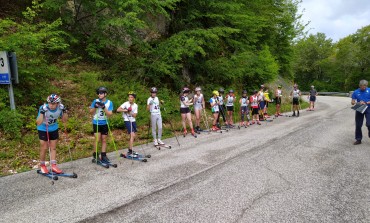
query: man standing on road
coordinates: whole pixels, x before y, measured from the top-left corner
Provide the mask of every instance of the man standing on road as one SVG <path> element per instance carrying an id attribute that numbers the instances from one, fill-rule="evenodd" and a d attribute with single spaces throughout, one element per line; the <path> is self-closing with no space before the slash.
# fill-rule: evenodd
<path id="1" fill-rule="evenodd" d="M 299 89 L 298 90 L 298 85 L 296 84 L 294 84 L 293 89 L 290 94 L 290 97 L 293 97 L 292 106 L 293 113 L 292 116 L 296 116 L 295 110 L 296 112 L 297 110 L 297 117 L 299 117 L 299 112 L 300 106 L 299 106 L 300 104 L 299 99 L 300 101 L 301 93 Z"/>
<path id="2" fill-rule="evenodd" d="M 356 145 L 361 144 L 362 136 L 362 131 L 361 129 L 363 124 L 364 118 L 365 115 L 366 119 L 366 125 L 368 129 L 368 135 L 370 139 L 370 111 L 369 107 L 370 101 L 370 88 L 366 87 L 368 86 L 368 81 L 362 79 L 359 83 L 359 88 L 353 92 L 352 96 L 352 100 L 351 105 L 360 104 L 362 105 L 365 104 L 367 105 L 367 109 L 362 113 L 356 110 L 355 119 L 356 126 L 355 131 L 355 137 L 356 141 L 352 144 Z"/>
<path id="3" fill-rule="evenodd" d="M 314 87 L 313 85 L 312 85 L 310 90 L 308 98 L 309 98 L 310 106 L 308 110 L 309 111 L 314 111 L 315 104 L 316 98 L 316 97 L 318 94 L 318 93 Z"/>

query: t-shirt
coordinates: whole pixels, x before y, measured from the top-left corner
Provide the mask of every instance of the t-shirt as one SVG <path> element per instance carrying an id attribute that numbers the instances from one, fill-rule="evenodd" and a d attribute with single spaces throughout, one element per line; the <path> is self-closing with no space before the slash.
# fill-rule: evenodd
<path id="1" fill-rule="evenodd" d="M 219 107 L 217 103 L 217 98 L 216 100 L 213 96 L 209 101 L 211 105 L 212 112 L 218 112 L 219 111 Z M 212 106 L 212 105 L 214 102 L 215 104 Z"/>
<path id="2" fill-rule="evenodd" d="M 46 112 L 45 113 L 42 124 L 41 124 L 37 126 L 37 130 L 41 131 L 45 131 L 51 132 L 57 130 L 58 130 L 58 121 L 57 121 L 59 117 L 62 117 L 63 113 L 63 111 L 58 107 L 54 110 L 49 110 Z M 40 106 L 37 118 L 41 115 L 40 110 L 43 106 L 44 105 Z M 46 130 L 46 125 L 48 122 L 48 130 Z M 45 105 L 50 109 L 48 105 L 49 104 Z"/>
<path id="3" fill-rule="evenodd" d="M 218 99 L 220 103 L 219 104 L 219 105 L 223 105 L 224 104 L 223 100 L 223 96 L 221 95 L 217 97 L 219 98 Z"/>
<path id="4" fill-rule="evenodd" d="M 294 90 L 293 89 L 292 94 L 293 98 L 299 98 L 300 90 L 298 89 Z"/>
<path id="5" fill-rule="evenodd" d="M 149 97 L 147 101 L 147 105 L 151 106 L 150 107 L 150 110 L 151 114 L 160 114 L 160 105 L 158 97 L 152 98 L 153 97 Z"/>
<path id="6" fill-rule="evenodd" d="M 269 94 L 268 92 L 264 92 L 264 97 L 265 101 L 270 101 Z"/>
<path id="7" fill-rule="evenodd" d="M 100 108 L 96 108 L 96 112 L 93 118 L 92 123 L 94 124 L 103 125 L 107 124 L 107 118 L 104 112 L 104 109 Z M 107 111 L 112 111 L 113 109 L 113 104 L 110 100 L 106 99 L 104 103 L 106 108 L 109 110 Z M 94 99 L 92 103 L 90 107 L 90 108 L 94 108 L 96 102 L 103 102 L 99 99 Z"/>
<path id="8" fill-rule="evenodd" d="M 187 96 L 180 96 L 180 107 L 183 108 L 188 108 L 189 106 L 187 104 L 189 100 Z"/>
<path id="9" fill-rule="evenodd" d="M 311 89 L 310 92 L 310 96 L 316 96 L 317 92 L 315 89 Z"/>
<path id="10" fill-rule="evenodd" d="M 134 122 L 136 121 L 135 117 L 131 116 L 134 114 L 137 114 L 138 112 L 138 107 L 136 103 L 130 104 L 128 101 L 124 103 L 120 106 L 123 109 L 128 109 L 130 107 L 132 108 L 131 112 L 123 112 L 122 116 L 125 122 L 126 121 Z"/>
<path id="11" fill-rule="evenodd" d="M 282 97 L 282 90 L 278 89 L 276 93 L 277 93 L 276 97 Z"/>
<path id="12" fill-rule="evenodd" d="M 362 92 L 360 88 L 356 90 L 355 90 L 352 95 L 352 99 L 357 101 L 358 102 L 362 101 L 366 102 L 366 103 L 370 101 L 370 88 L 367 88 L 363 91 Z"/>

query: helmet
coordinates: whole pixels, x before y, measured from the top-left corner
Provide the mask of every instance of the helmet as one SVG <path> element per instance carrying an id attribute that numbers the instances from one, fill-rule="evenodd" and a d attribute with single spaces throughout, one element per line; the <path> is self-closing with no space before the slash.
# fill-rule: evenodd
<path id="1" fill-rule="evenodd" d="M 223 88 L 219 88 L 218 92 L 223 93 L 224 93 L 224 89 Z"/>
<path id="2" fill-rule="evenodd" d="M 260 87 L 261 89 L 264 88 L 264 85 L 261 85 Z"/>
<path id="3" fill-rule="evenodd" d="M 200 87 L 196 87 L 195 90 L 196 91 L 201 91 L 201 88 Z"/>
<path id="4" fill-rule="evenodd" d="M 134 91 L 129 91 L 128 94 L 128 96 L 132 95 L 135 99 L 136 97 L 136 95 Z"/>
<path id="5" fill-rule="evenodd" d="M 247 94 L 247 90 L 243 90 L 242 93 L 243 94 Z"/>
<path id="6" fill-rule="evenodd" d="M 235 90 L 231 89 L 230 88 L 229 93 L 234 93 L 234 91 Z"/>
<path id="7" fill-rule="evenodd" d="M 187 87 L 185 87 L 182 89 L 182 93 L 189 93 L 190 91 L 191 90 Z"/>
<path id="8" fill-rule="evenodd" d="M 151 93 L 157 93 L 157 91 L 158 91 L 156 87 L 152 87 L 150 90 Z"/>
<path id="9" fill-rule="evenodd" d="M 311 87 L 312 88 L 314 88 L 313 84 Z"/>
<path id="10" fill-rule="evenodd" d="M 214 95 L 219 96 L 219 92 L 216 90 L 215 90 L 211 93 Z"/>
<path id="11" fill-rule="evenodd" d="M 103 86 L 99 87 L 96 91 L 97 94 L 99 94 L 99 92 L 102 92 L 107 93 L 107 89 L 104 87 Z"/>
<path id="12" fill-rule="evenodd" d="M 47 97 L 47 102 L 50 103 L 59 103 L 61 102 L 61 98 L 56 94 L 51 94 L 51 95 Z"/>
<path id="13" fill-rule="evenodd" d="M 258 93 L 258 91 L 256 90 L 254 90 L 253 93 L 254 94 Z"/>

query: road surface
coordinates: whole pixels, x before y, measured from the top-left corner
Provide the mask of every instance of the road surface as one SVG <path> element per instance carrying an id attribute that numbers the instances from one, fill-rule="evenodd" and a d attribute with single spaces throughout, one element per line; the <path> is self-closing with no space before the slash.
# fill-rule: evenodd
<path id="1" fill-rule="evenodd" d="M 109 157 L 118 163 L 118 168 L 105 169 L 92 163 L 90 158 L 78 160 L 60 165 L 65 171 L 78 173 L 78 179 L 60 178 L 52 187 L 50 180 L 32 171 L 0 178 L 1 222 L 203 222 L 370 222 L 370 140 L 367 136 L 367 129 L 363 128 L 364 137 L 362 145 L 353 146 L 354 138 L 354 112 L 350 108 L 350 97 L 318 97 L 317 111 L 302 111 L 299 118 L 281 117 L 260 126 L 254 125 L 246 129 L 234 130 L 222 133 L 203 133 L 196 139 L 190 136 L 180 138 L 181 148 L 177 146 L 174 138 L 165 141 L 173 145 L 173 149 L 163 149 L 159 151 L 151 147 L 145 149 L 153 156 L 147 163 L 133 162 L 126 159 L 119 160 L 113 152 Z"/>

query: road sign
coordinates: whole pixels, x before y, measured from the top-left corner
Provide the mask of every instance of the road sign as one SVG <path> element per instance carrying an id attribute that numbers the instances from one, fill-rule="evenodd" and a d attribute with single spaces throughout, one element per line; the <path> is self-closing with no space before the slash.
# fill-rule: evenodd
<path id="1" fill-rule="evenodd" d="M 9 84 L 11 83 L 11 79 L 10 74 L 9 65 L 7 53 L 6 51 L 0 51 L 0 84 Z"/>

